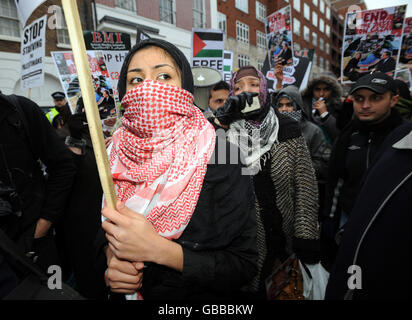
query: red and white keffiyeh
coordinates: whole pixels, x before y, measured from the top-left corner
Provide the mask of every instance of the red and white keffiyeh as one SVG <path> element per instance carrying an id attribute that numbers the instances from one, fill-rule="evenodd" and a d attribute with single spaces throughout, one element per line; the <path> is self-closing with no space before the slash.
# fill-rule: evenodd
<path id="1" fill-rule="evenodd" d="M 126 109 L 122 121 L 122 126 L 114 133 L 112 143 L 108 150 L 112 174 L 118 199 L 124 202 L 128 207 L 136 212 L 143 214 L 159 234 L 170 239 L 178 238 L 189 222 L 196 206 L 209 160 L 214 150 L 216 136 L 213 127 L 204 117 L 199 109 L 193 103 L 194 99 L 191 93 L 181 88 L 151 80 L 146 80 L 140 85 L 128 91 L 122 100 L 122 104 Z"/>

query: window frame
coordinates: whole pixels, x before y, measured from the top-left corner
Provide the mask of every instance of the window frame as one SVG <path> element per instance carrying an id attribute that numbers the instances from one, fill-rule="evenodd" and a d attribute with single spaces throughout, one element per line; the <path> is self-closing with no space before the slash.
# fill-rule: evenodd
<path id="1" fill-rule="evenodd" d="M 192 7 L 193 23 L 193 27 L 196 28 L 206 28 L 206 15 L 205 0 L 198 0 L 196 1 L 201 1 L 201 5 L 202 7 L 201 11 L 199 10 L 194 8 L 194 3 L 192 0 Z M 202 18 L 201 25 L 195 25 L 195 11 L 199 13 Z"/>
<path id="2" fill-rule="evenodd" d="M 250 30 L 249 25 L 246 24 L 238 20 L 236 22 L 236 40 L 246 45 L 249 45 L 250 43 Z M 245 41 L 243 35 L 239 34 L 238 30 L 240 29 L 244 29 L 244 33 L 248 32 L 247 33 L 247 41 Z"/>
<path id="3" fill-rule="evenodd" d="M 293 8 L 298 12 L 300 12 L 301 6 L 301 0 L 293 0 Z M 299 3 L 298 4 L 298 5 L 295 4 Z"/>
<path id="4" fill-rule="evenodd" d="M 247 0 L 235 0 L 235 8 L 236 8 L 248 14 L 249 12 L 248 7 L 249 9 L 249 1 Z M 245 6 L 246 4 L 246 8 L 245 8 L 241 6 Z"/>
<path id="5" fill-rule="evenodd" d="M 266 15 L 267 15 L 266 11 L 266 5 L 265 5 L 258 1 L 256 1 L 255 4 L 256 15 L 256 19 L 264 23 L 265 23 Z M 261 13 L 262 10 L 264 13 L 264 15 L 262 16 L 260 15 Z"/>
<path id="6" fill-rule="evenodd" d="M 310 6 L 308 4 L 304 3 L 304 17 L 306 20 L 311 21 L 311 19 Z"/>
<path id="7" fill-rule="evenodd" d="M 8 33 L 6 34 L 0 33 L 0 39 L 4 40 L 15 41 L 20 41 L 22 29 L 18 14 L 17 9 L 13 0 L 9 0 L 6 2 L 9 6 L 7 7 L 9 15 L 2 14 L 0 17 L 1 20 L 5 21 L 5 22 L 8 27 L 11 22 L 11 25 L 9 31 L 13 31 L 13 34 Z M 15 16 L 12 14 L 15 13 Z"/>
<path id="8" fill-rule="evenodd" d="M 162 10 L 166 11 L 166 8 L 165 8 L 160 5 L 163 5 L 162 0 L 160 0 L 159 1 L 159 20 L 162 22 L 167 23 L 172 25 L 176 25 L 176 0 L 163 0 L 164 1 L 170 1 L 172 5 L 171 12 L 166 16 L 171 16 L 172 22 L 162 19 Z"/>
<path id="9" fill-rule="evenodd" d="M 312 13 L 312 25 L 316 27 L 318 27 L 318 16 L 317 12 L 313 10 Z"/>
<path id="10" fill-rule="evenodd" d="M 310 42 L 310 31 L 309 26 L 308 28 L 305 24 L 303 30 L 303 36 L 305 41 Z M 307 33 L 305 32 L 307 29 Z"/>
<path id="11" fill-rule="evenodd" d="M 301 30 L 300 32 L 301 26 L 300 20 L 295 17 L 293 17 L 293 33 L 297 35 L 297 36 L 301 36 Z M 296 32 L 296 27 L 298 24 L 298 32 Z"/>
<path id="12" fill-rule="evenodd" d="M 218 29 L 222 31 L 226 34 L 227 34 L 227 16 L 224 14 L 220 12 L 217 12 L 218 22 Z M 224 21 L 224 29 L 220 28 L 220 24 L 223 23 Z M 219 18 L 221 18 L 224 17 L 224 20 Z"/>
<path id="13" fill-rule="evenodd" d="M 256 46 L 259 48 L 267 50 L 267 40 L 266 33 L 263 32 L 259 30 L 256 30 Z M 258 40 L 260 39 L 261 41 Z M 262 42 L 263 39 L 263 44 Z"/>
<path id="14" fill-rule="evenodd" d="M 136 5 L 136 1 L 134 0 L 115 0 L 114 3 L 115 7 L 120 9 L 125 10 L 129 12 L 137 12 Z M 120 5 L 120 3 L 124 3 L 127 2 L 132 5 L 132 9 L 128 8 L 126 8 Z"/>
<path id="15" fill-rule="evenodd" d="M 246 55 L 242 54 L 238 54 L 238 67 L 240 68 L 244 66 L 250 65 L 250 57 Z M 240 62 L 240 61 L 242 61 L 242 66 Z"/>

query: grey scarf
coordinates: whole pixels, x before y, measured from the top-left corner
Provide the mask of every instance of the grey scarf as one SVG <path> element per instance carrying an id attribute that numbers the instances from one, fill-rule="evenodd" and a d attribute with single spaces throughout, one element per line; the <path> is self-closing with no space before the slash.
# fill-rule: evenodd
<path id="1" fill-rule="evenodd" d="M 261 123 L 258 123 L 242 119 L 232 123 L 227 133 L 228 135 L 228 141 L 238 146 L 242 153 L 245 164 L 250 174 L 255 174 L 261 170 L 260 158 L 263 156 L 264 163 L 269 156 L 267 153 L 278 139 L 279 123 L 273 108 L 270 108 L 268 113 Z"/>

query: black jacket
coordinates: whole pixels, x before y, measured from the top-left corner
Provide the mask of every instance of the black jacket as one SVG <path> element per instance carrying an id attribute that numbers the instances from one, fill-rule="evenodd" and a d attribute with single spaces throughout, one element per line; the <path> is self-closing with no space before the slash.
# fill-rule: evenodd
<path id="1" fill-rule="evenodd" d="M 341 95 L 342 97 L 342 89 L 337 80 L 331 77 L 332 76 L 323 75 L 313 79 L 309 82 L 307 87 L 302 93 L 303 102 L 304 102 L 306 110 L 306 114 L 309 115 L 309 119 L 316 124 L 321 127 L 329 143 L 333 144 L 333 143 L 339 134 L 340 130 L 338 129 L 337 122 L 338 117 L 340 112 L 342 108 Z M 330 97 L 326 102 L 327 110 L 329 113 L 325 118 L 321 118 L 317 113 L 314 114 L 312 109 L 313 101 L 313 90 L 318 83 L 323 83 L 328 85 L 332 90 Z"/>
<path id="2" fill-rule="evenodd" d="M 411 278 L 408 272 L 412 266 L 410 257 L 412 238 L 410 230 L 411 222 L 412 202 L 410 198 L 412 194 L 412 123 L 408 123 L 397 128 L 390 134 L 382 145 L 382 149 L 366 175 L 356 203 L 346 226 L 338 256 L 328 282 L 325 299 L 357 299 L 377 299 L 381 300 L 394 299 L 411 299 Z M 352 274 L 347 271 L 351 265 L 359 265 L 361 273 L 357 271 L 358 281 L 353 281 L 349 278 Z M 361 284 L 361 289 L 348 292 L 348 279 L 351 284 Z"/>
<path id="3" fill-rule="evenodd" d="M 0 110 L 0 145 L 4 152 L 4 157 L 0 157 L 0 179 L 7 184 L 14 184 L 20 199 L 23 213 L 21 217 L 12 221 L 13 228 L 10 229 L 13 234 L 8 234 L 15 239 L 22 235 L 22 233 L 33 227 L 40 217 L 55 223 L 61 218 L 72 183 L 75 172 L 75 167 L 69 150 L 59 139 L 55 131 L 39 107 L 32 101 L 21 96 L 17 96 L 27 123 L 27 128 L 25 128 L 24 122 L 9 103 L 1 97 Z M 47 181 L 44 177 L 39 164 L 38 159 L 46 166 Z M 6 165 L 12 173 L 12 182 L 10 180 Z M 26 138 L 28 133 L 31 139 Z"/>
<path id="4" fill-rule="evenodd" d="M 382 59 L 383 60 L 380 60 L 376 67 L 376 70 L 384 73 L 391 72 L 392 72 L 395 70 L 396 62 L 393 57 L 390 57 L 386 59 L 386 61 Z"/>
<path id="5" fill-rule="evenodd" d="M 325 198 L 325 207 L 324 216 L 328 216 L 332 213 L 338 218 L 342 210 L 344 213 L 349 216 L 359 192 L 360 187 L 360 183 L 364 174 L 372 162 L 382 143 L 392 130 L 402 124 L 403 120 L 395 109 L 392 109 L 391 115 L 381 123 L 374 125 L 367 125 L 357 120 L 352 120 L 342 132 L 335 144 L 330 158 L 328 180 Z M 336 207 L 331 204 L 337 203 Z"/>
<path id="6" fill-rule="evenodd" d="M 242 286 L 252 279 L 256 272 L 256 264 L 257 256 L 256 239 L 255 204 L 250 176 L 241 175 L 241 164 L 224 164 L 218 162 L 220 152 L 226 152 L 227 163 L 230 161 L 230 151 L 233 146 L 224 139 L 217 137 L 216 141 L 215 152 L 211 159 L 216 159 L 216 163 L 210 162 L 208 166 L 196 208 L 188 225 L 180 237 L 175 241 L 182 246 L 184 259 L 183 269 L 181 273 L 169 268 L 151 263 L 144 270 L 142 288 L 141 292 L 145 300 L 170 300 L 227 299 L 232 298 L 239 293 Z M 97 242 L 100 248 L 108 242 L 100 231 Z"/>

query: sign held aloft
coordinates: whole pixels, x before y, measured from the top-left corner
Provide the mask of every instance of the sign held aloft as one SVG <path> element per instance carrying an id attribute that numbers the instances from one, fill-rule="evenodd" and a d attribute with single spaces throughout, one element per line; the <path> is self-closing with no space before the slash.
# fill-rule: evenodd
<path id="1" fill-rule="evenodd" d="M 193 33 L 192 40 L 192 47 L 193 49 L 191 59 L 191 63 L 192 67 L 208 67 L 217 70 L 223 74 L 223 60 L 224 42 L 223 33 L 221 30 L 205 29 L 192 29 Z"/>
<path id="2" fill-rule="evenodd" d="M 44 64 L 46 40 L 46 21 L 47 17 L 46 15 L 34 21 L 23 30 L 21 42 L 21 85 L 22 89 L 42 86 L 44 83 Z"/>

